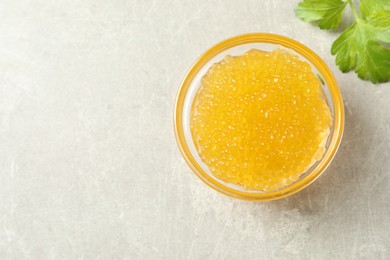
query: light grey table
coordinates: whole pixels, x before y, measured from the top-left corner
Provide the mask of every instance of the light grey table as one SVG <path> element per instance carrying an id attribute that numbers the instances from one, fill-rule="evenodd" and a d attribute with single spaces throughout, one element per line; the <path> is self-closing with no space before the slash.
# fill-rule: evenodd
<path id="1" fill-rule="evenodd" d="M 181 0 L 151 1 L 120 0 L 44 1 L 1 0 L 0 8 L 0 259 L 390 259 L 390 84 L 374 85 L 359 79 L 352 73 L 342 74 L 336 67 L 329 47 L 340 31 L 327 32 L 300 21 L 292 13 L 298 1 L 256 0 L 185 1 Z M 318 53 L 328 64 L 339 82 L 346 106 L 346 127 L 343 142 L 335 159 L 324 175 L 315 183 L 303 191 L 287 199 L 266 203 L 253 203 L 235 200 L 216 193 L 201 182 L 185 164 L 175 144 L 172 123 L 174 98 L 180 82 L 193 61 L 210 46 L 226 38 L 239 34 L 258 31 L 282 34 L 302 42 Z"/>

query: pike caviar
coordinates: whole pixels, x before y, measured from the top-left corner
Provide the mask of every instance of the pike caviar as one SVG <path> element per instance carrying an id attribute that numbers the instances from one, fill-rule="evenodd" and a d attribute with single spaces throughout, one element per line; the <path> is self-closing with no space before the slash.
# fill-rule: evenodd
<path id="1" fill-rule="evenodd" d="M 217 178 L 225 182 L 238 185 L 248 190 L 275 191 L 296 181 L 300 176 L 304 172 L 323 156 L 332 121 L 330 110 L 323 96 L 319 80 L 313 72 L 309 64 L 287 50 L 279 49 L 269 52 L 253 49 L 240 56 L 232 56 L 228 55 L 220 62 L 213 65 L 202 79 L 200 87 L 193 104 L 190 121 L 191 131 L 195 145 L 202 161 L 207 165 L 211 173 Z"/>

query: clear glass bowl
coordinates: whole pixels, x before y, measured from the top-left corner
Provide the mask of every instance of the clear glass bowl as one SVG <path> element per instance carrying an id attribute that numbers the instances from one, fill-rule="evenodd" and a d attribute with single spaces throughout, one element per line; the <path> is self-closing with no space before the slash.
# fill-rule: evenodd
<path id="1" fill-rule="evenodd" d="M 265 33 L 252 33 L 238 36 L 228 39 L 214 46 L 204 53 L 194 64 L 188 72 L 183 81 L 178 91 L 175 105 L 174 118 L 174 125 L 177 143 L 184 158 L 195 174 L 203 181 L 212 188 L 224 194 L 235 198 L 253 201 L 263 201 L 279 199 L 295 193 L 306 187 L 318 178 L 324 171 L 332 160 L 338 148 L 341 141 L 344 127 L 344 109 L 341 94 L 336 81 L 333 75 L 322 59 L 307 47 L 296 41 L 283 36 Z M 331 131 L 326 144 L 326 151 L 322 159 L 316 163 L 304 173 L 300 177 L 296 182 L 277 191 L 269 192 L 246 190 L 236 185 L 227 183 L 218 179 L 211 174 L 208 168 L 201 160 L 195 147 L 190 130 L 190 115 L 193 101 L 200 85 L 200 80 L 214 63 L 221 61 L 227 55 L 241 55 L 253 48 L 261 50 L 270 51 L 279 48 L 289 49 L 295 53 L 303 60 L 308 62 L 321 81 L 324 95 L 331 111 L 333 120 Z"/>

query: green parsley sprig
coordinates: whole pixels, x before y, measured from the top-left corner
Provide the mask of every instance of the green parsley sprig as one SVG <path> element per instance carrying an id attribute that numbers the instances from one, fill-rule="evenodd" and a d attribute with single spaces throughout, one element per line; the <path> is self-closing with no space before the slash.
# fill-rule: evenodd
<path id="1" fill-rule="evenodd" d="M 388 48 L 390 43 L 390 0 L 360 0 L 360 16 L 358 13 L 352 1 L 348 0 L 345 2 L 341 0 L 304 0 L 298 4 L 295 10 L 295 15 L 305 22 L 314 22 L 322 29 L 328 30 L 336 28 L 340 24 L 344 10 L 347 4 L 351 7 L 354 19 L 353 24 L 348 27 L 335 41 L 332 45 L 331 50 L 332 55 L 336 55 L 336 63 L 342 72 L 346 72 L 354 70 L 361 79 L 369 80 L 374 83 L 385 82 L 390 81 L 390 49 Z"/>

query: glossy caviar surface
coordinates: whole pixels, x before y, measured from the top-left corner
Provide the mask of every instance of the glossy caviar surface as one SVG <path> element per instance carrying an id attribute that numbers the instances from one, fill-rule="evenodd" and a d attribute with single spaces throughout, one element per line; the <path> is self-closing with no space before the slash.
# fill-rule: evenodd
<path id="1" fill-rule="evenodd" d="M 278 49 L 271 52 L 266 52 L 253 49 L 240 56 L 227 56 L 219 63 L 214 64 L 202 79 L 200 88 L 194 100 L 191 116 L 191 131 L 195 145 L 202 160 L 208 167 L 214 176 L 226 182 L 238 185 L 249 190 L 274 191 L 292 183 L 317 160 L 321 159 L 325 149 L 325 143 L 328 136 L 332 120 L 330 111 L 323 96 L 319 80 L 312 71 L 310 65 L 286 50 Z"/>

